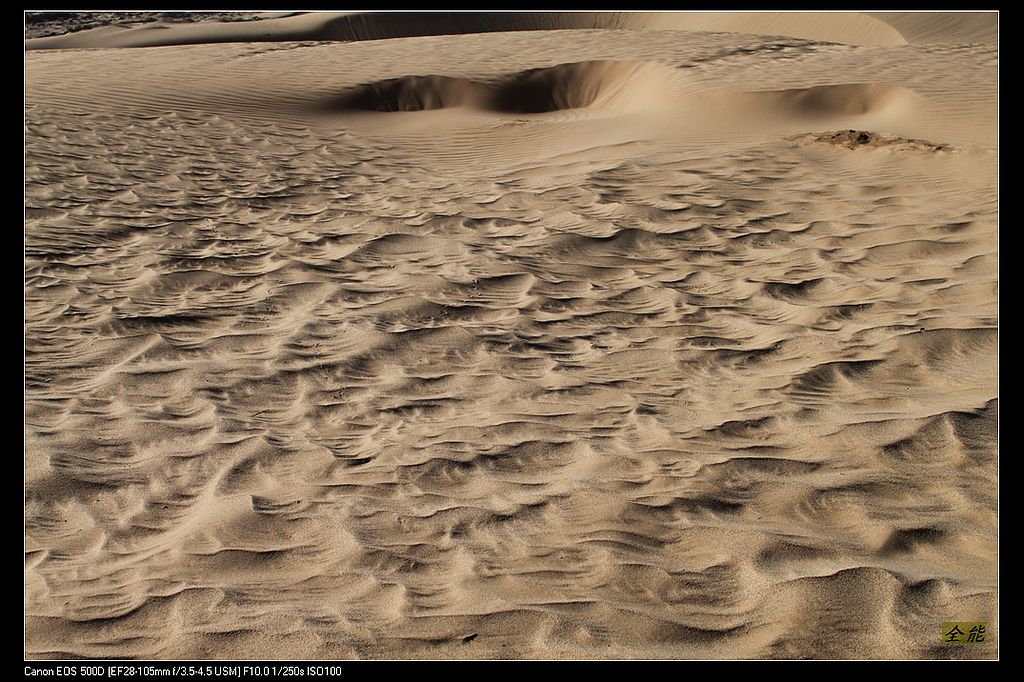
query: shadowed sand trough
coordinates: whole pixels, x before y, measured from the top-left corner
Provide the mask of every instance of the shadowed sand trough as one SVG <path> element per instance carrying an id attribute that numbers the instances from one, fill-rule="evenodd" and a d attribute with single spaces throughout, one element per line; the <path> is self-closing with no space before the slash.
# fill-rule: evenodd
<path id="1" fill-rule="evenodd" d="M 658 104 L 660 92 L 672 86 L 672 70 L 665 66 L 653 63 L 635 62 L 596 61 L 566 64 L 530 70 L 502 78 L 496 82 L 486 83 L 442 76 L 408 76 L 365 85 L 352 89 L 330 103 L 333 108 L 390 112 L 430 110 L 457 107 L 477 108 L 503 114 L 544 113 L 583 108 L 649 110 Z"/>

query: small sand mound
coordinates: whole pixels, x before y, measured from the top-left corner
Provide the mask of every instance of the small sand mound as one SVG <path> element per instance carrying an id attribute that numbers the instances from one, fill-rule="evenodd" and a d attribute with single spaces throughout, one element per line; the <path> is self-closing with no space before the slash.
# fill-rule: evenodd
<path id="1" fill-rule="evenodd" d="M 802 144 L 824 144 L 843 147 L 849 149 L 886 147 L 899 150 L 918 151 L 954 151 L 951 145 L 904 137 L 889 137 L 868 131 L 850 130 L 809 133 L 786 138 Z"/>
<path id="2" fill-rule="evenodd" d="M 798 116 L 817 117 L 854 116 L 880 112 L 909 102 L 913 95 L 912 91 L 902 86 L 880 83 L 852 83 L 753 93 L 763 100 L 761 105 Z"/>
<path id="3" fill-rule="evenodd" d="M 586 108 L 620 109 L 654 106 L 671 83 L 672 68 L 656 63 L 629 61 L 589 61 L 528 70 L 488 83 L 436 75 L 422 76 L 408 76 L 362 85 L 348 91 L 328 104 L 334 110 L 355 110 L 389 112 L 407 112 L 459 107 L 471 107 L 494 112 L 524 114 Z"/>

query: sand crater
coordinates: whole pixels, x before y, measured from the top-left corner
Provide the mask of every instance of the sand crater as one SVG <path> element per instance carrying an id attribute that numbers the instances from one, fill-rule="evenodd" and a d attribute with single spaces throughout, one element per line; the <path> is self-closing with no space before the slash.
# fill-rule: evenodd
<path id="1" fill-rule="evenodd" d="M 634 61 L 588 61 L 527 70 L 494 81 L 482 82 L 469 79 L 436 75 L 411 75 L 364 84 L 349 89 L 328 103 L 328 107 L 335 111 L 409 112 L 460 107 L 467 107 L 499 113 L 532 114 L 584 108 L 623 109 L 651 106 L 657 102 L 661 93 L 671 87 L 673 72 L 672 68 L 654 62 Z"/>

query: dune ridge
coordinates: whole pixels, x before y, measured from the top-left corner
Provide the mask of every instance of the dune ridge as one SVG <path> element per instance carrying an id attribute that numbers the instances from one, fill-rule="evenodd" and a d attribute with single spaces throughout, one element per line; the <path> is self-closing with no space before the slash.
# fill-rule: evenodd
<path id="1" fill-rule="evenodd" d="M 660 12 L 429 12 L 425 13 L 355 12 L 292 12 L 279 16 L 243 15 L 246 21 L 228 20 L 223 13 L 184 14 L 180 23 L 162 17 L 141 26 L 113 26 L 79 29 L 60 35 L 42 36 L 26 40 L 26 49 L 128 47 L 144 47 L 225 42 L 298 41 L 355 41 L 494 32 L 574 29 L 649 31 L 658 30 L 679 30 L 776 35 L 855 45 L 880 45 L 961 43 L 996 44 L 998 28 L 991 12 L 837 12 L 829 13 L 713 12 Z M 100 17 L 97 21 L 116 21 L 116 15 Z"/>
<path id="2" fill-rule="evenodd" d="M 881 20 L 859 13 L 840 13 L 833 15 L 810 15 L 756 12 L 664 12 L 660 13 L 620 12 L 431 12 L 427 13 L 355 12 L 309 12 L 292 16 L 242 23 L 202 22 L 187 26 L 157 22 L 146 26 L 126 28 L 112 27 L 97 28 L 65 35 L 26 40 L 27 49 L 126 47 L 146 47 L 220 42 L 281 41 L 356 41 L 474 33 L 572 29 L 626 30 L 639 31 L 673 29 L 783 35 L 823 41 L 870 45 L 892 45 L 906 42 L 898 30 Z"/>

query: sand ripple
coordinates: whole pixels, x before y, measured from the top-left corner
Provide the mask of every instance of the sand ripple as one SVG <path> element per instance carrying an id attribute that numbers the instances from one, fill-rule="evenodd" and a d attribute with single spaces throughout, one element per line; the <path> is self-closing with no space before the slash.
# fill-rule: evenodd
<path id="1" fill-rule="evenodd" d="M 654 37 L 658 72 L 687 72 L 681 96 L 677 119 L 636 124 L 625 109 L 491 113 L 438 123 L 433 111 L 397 112 L 397 123 L 297 123 L 292 105 L 261 109 L 253 94 L 291 55 L 229 45 L 171 48 L 162 59 L 115 51 L 30 53 L 26 119 L 26 652 L 32 657 L 952 657 L 995 652 L 942 647 L 937 632 L 942 620 L 995 621 L 997 367 L 996 190 L 985 121 L 953 140 L 909 92 L 935 92 L 928 73 L 900 87 L 794 85 L 787 59 L 820 64 L 838 79 L 837 59 L 871 70 L 885 52 L 804 51 L 767 64 L 760 48 L 703 63 L 683 59 L 694 47 Z M 209 65 L 208 85 L 234 73 L 234 90 L 182 89 L 174 68 L 153 81 L 181 95 L 134 99 L 131 83 L 101 103 L 87 81 L 104 60 L 123 69 L 136 59 L 154 74 L 179 59 Z M 960 144 L 957 154 L 916 146 L 853 149 L 785 138 L 850 128 L 920 105 L 922 139 Z M 605 58 L 555 32 L 535 31 L 535 64 L 487 63 L 458 83 Z M 776 122 L 714 138 L 714 106 L 767 99 Z M 471 63 L 487 35 L 401 40 L 410 61 L 431 41 L 449 40 L 453 63 Z M 764 72 L 766 83 L 710 84 L 744 58 Z M 308 97 L 290 100 L 300 109 L 336 90 L 308 74 Z M 973 69 L 990 47 L 934 56 Z M 374 81 L 372 68 L 356 61 L 346 87 Z M 621 35 L 602 44 L 626 64 L 631 49 Z M 49 79 L 70 73 L 86 80 L 57 90 Z"/>

